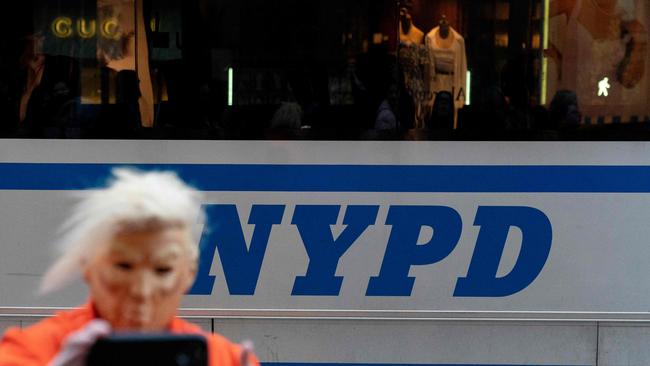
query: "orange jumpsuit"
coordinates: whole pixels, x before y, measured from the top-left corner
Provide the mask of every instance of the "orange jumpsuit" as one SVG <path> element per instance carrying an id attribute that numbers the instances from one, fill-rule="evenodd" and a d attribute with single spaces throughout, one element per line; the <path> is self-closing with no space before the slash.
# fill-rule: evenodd
<path id="1" fill-rule="evenodd" d="M 91 321 L 98 318 L 91 304 L 87 304 L 81 308 L 60 313 L 23 330 L 14 328 L 8 330 L 0 342 L 0 366 L 45 366 L 59 353 L 67 336 L 82 328 Z M 209 366 L 240 366 L 241 347 L 232 343 L 222 336 L 204 332 L 200 328 L 181 319 L 173 318 L 169 328 L 170 332 L 178 334 L 199 334 L 205 336 L 207 341 Z M 260 366 L 256 356 L 251 355 L 249 359 L 251 366 Z"/>

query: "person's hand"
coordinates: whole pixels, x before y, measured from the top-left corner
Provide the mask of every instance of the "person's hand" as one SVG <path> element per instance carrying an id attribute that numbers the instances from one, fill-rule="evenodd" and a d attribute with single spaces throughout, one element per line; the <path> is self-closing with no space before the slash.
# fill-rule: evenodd
<path id="1" fill-rule="evenodd" d="M 244 340 L 240 345 L 242 349 L 240 362 L 240 366 L 251 366 L 251 364 L 250 359 L 253 352 L 253 342 L 249 340 Z"/>
<path id="2" fill-rule="evenodd" d="M 98 319 L 90 322 L 83 328 L 79 330 L 67 337 L 60 352 L 47 366 L 85 366 L 87 356 L 90 349 L 98 339 L 111 333 L 111 328 L 109 323 L 104 320 Z"/>

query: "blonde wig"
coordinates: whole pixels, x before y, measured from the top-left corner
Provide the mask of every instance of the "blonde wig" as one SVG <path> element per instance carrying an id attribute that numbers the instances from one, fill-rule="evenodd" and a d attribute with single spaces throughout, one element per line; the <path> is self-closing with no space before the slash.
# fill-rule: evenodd
<path id="1" fill-rule="evenodd" d="M 81 200 L 74 209 L 70 217 L 62 227 L 59 243 L 60 256 L 46 273 L 41 283 L 40 292 L 47 293 L 58 289 L 81 275 L 86 263 L 104 246 L 108 244 L 116 234 L 129 230 L 153 230 L 174 227 L 186 228 L 191 235 L 187 248 L 191 260 L 196 261 L 198 257 L 198 231 L 202 225 L 204 216 L 201 209 L 201 197 L 198 191 L 188 186 L 172 172 L 141 172 L 129 169 L 120 168 L 113 170 L 113 176 L 109 185 L 105 188 L 83 192 Z"/>

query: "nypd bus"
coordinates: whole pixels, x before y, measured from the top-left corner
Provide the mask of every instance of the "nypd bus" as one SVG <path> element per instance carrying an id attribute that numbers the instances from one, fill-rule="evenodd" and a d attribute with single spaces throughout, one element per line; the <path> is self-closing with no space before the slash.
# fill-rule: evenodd
<path id="1" fill-rule="evenodd" d="M 37 295 L 38 284 L 54 258 L 59 229 L 80 193 L 103 186 L 113 169 L 170 170 L 202 192 L 205 221 L 196 219 L 200 256 L 196 280 L 184 298 L 179 315 L 237 342 L 251 338 L 263 366 L 554 366 L 650 365 L 650 114 L 650 0 L 23 0 L 11 1 L 0 24 L 0 333 L 10 327 L 26 327 L 60 310 L 80 306 L 89 296 L 81 280 L 53 294 Z"/>
<path id="2" fill-rule="evenodd" d="M 372 142 L 351 144 L 335 142 L 273 142 L 55 141 L 7 140 L 0 147 L 1 202 L 0 309 L 3 327 L 29 324 L 59 309 L 79 305 L 86 297 L 83 284 L 73 284 L 62 292 L 43 297 L 34 294 L 41 276 L 52 259 L 57 229 L 74 201 L 74 193 L 101 186 L 113 167 L 125 166 L 143 170 L 173 170 L 204 193 L 207 220 L 200 237 L 201 256 L 197 280 L 184 301 L 182 314 L 210 330 L 214 329 L 235 339 L 252 338 L 262 361 L 269 364 L 594 365 L 597 360 L 641 359 L 645 353 L 648 289 L 646 273 L 650 181 L 647 143 L 536 143 Z"/>

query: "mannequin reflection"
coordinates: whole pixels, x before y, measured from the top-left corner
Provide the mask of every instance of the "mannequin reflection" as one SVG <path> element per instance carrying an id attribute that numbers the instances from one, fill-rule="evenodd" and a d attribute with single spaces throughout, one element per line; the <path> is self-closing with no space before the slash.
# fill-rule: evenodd
<path id="1" fill-rule="evenodd" d="M 427 88 L 431 67 L 431 57 L 427 48 L 424 44 L 424 33 L 414 25 L 410 11 L 413 3 L 409 0 L 400 5 L 400 19 L 399 23 L 400 43 L 398 51 L 399 64 L 402 71 L 402 91 L 401 95 L 402 101 L 398 115 L 402 126 L 408 128 L 423 128 L 427 111 L 426 103 L 432 97 Z"/>
<path id="2" fill-rule="evenodd" d="M 8 83 L 3 85 L 2 95 L 3 99 L 0 103 L 8 107 L 9 114 L 0 119 L 0 127 L 20 137 L 59 137 L 65 128 L 73 127 L 75 113 L 79 95 L 79 65 L 77 61 L 66 55 L 45 54 L 43 46 L 47 38 L 39 31 L 29 33 L 12 42 L 18 51 L 10 62 L 11 67 L 7 67 L 3 72 L 2 79 Z M 9 72 L 5 79 L 4 71 Z"/>
<path id="3" fill-rule="evenodd" d="M 126 71 L 136 71 L 139 91 L 138 103 L 141 126 L 146 127 L 152 127 L 154 118 L 154 104 L 153 89 L 149 65 L 149 50 L 146 35 L 143 0 L 98 0 L 97 5 L 100 16 L 110 24 L 110 19 L 117 19 L 118 24 L 116 26 L 117 31 L 113 39 L 98 44 L 98 59 L 108 68 L 117 72 Z M 121 49 L 115 49 L 117 44 Z"/>
<path id="4" fill-rule="evenodd" d="M 399 25 L 400 32 L 400 42 L 412 44 L 422 44 L 424 37 L 424 32 L 415 26 L 412 21 L 412 17 L 408 8 L 406 7 L 400 7 L 400 21 L 399 19 L 400 27 Z"/>
<path id="5" fill-rule="evenodd" d="M 456 113 L 465 103 L 465 88 L 467 69 L 467 63 L 465 49 L 464 38 L 452 28 L 444 14 L 440 20 L 437 26 L 426 35 L 426 44 L 432 58 L 432 68 L 429 89 L 433 95 L 429 102 L 428 108 L 431 109 L 435 101 L 435 95 L 440 92 L 444 91 L 452 93 Z"/>
<path id="6" fill-rule="evenodd" d="M 454 40 L 453 38 L 453 34 L 450 34 L 450 26 L 448 21 L 445 15 L 442 15 L 441 19 L 440 19 L 438 27 L 439 27 L 439 31 L 437 34 L 437 40 L 439 45 L 444 48 L 450 48 L 452 45 Z"/>
<path id="7" fill-rule="evenodd" d="M 44 68 L 45 60 L 45 56 L 42 52 L 43 38 L 38 36 L 27 37 L 27 45 L 21 56 L 19 63 L 22 69 L 25 69 L 27 74 L 24 89 L 20 99 L 19 114 L 19 120 L 21 123 L 25 121 L 27 114 L 27 107 L 34 90 L 41 84 Z"/>

